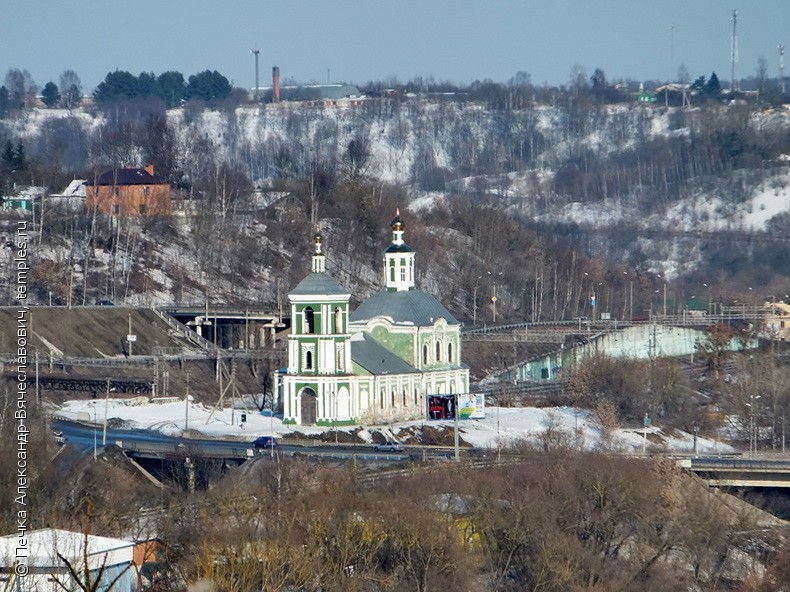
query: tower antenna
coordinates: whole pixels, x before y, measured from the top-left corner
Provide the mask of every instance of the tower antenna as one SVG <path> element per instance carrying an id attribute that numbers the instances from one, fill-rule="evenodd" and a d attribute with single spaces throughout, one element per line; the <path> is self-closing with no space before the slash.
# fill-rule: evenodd
<path id="1" fill-rule="evenodd" d="M 781 89 L 781 93 L 785 94 L 784 66 L 784 53 L 785 47 L 782 43 L 778 45 L 779 61 L 779 74 Z"/>
<path id="2" fill-rule="evenodd" d="M 737 34 L 737 9 L 732 10 L 732 21 L 733 25 L 732 29 L 731 52 L 731 95 L 734 95 L 737 89 L 735 75 L 736 77 L 736 64 L 738 61 Z"/>
<path id="3" fill-rule="evenodd" d="M 259 53 L 261 52 L 256 48 L 250 51 L 254 54 L 255 66 L 255 86 L 254 97 L 255 103 L 259 103 Z"/>

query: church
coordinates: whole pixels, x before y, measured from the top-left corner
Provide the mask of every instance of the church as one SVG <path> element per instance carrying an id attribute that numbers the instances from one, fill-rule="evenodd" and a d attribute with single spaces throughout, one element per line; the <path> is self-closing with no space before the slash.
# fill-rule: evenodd
<path id="1" fill-rule="evenodd" d="M 467 393 L 469 389 L 469 370 L 461 361 L 461 324 L 432 296 L 415 287 L 415 253 L 404 241 L 405 224 L 397 211 L 391 223 L 392 242 L 385 251 L 383 261 L 384 288 L 366 300 L 354 312 L 350 310 L 350 292 L 326 272 L 326 262 L 320 234 L 315 236 L 311 272 L 288 295 L 291 319 L 291 331 L 288 338 L 288 365 L 278 373 L 278 403 L 282 408 L 284 423 L 300 425 L 334 425 L 373 424 L 424 417 L 426 413 L 426 397 L 433 394 Z"/>

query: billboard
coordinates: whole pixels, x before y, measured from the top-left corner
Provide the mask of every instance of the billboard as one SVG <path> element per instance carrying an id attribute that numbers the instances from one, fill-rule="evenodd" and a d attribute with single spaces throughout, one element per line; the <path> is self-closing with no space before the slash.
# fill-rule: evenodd
<path id="1" fill-rule="evenodd" d="M 454 420 L 456 416 L 455 401 L 457 396 L 459 410 L 458 419 L 481 419 L 485 417 L 485 398 L 484 394 L 464 393 L 459 395 L 449 394 L 440 394 L 428 395 L 426 399 L 427 403 L 427 420 Z"/>

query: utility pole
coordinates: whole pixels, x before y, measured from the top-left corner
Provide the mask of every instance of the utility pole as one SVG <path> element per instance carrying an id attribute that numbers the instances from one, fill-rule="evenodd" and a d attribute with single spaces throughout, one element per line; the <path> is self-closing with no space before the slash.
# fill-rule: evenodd
<path id="1" fill-rule="evenodd" d="M 106 439 L 107 425 L 108 407 L 110 388 L 110 379 L 108 378 L 106 382 L 106 387 L 105 410 L 103 426 L 102 446 L 106 446 Z"/>
<path id="2" fill-rule="evenodd" d="M 255 84 L 254 99 L 255 103 L 259 103 L 259 53 L 261 52 L 256 48 L 250 51 L 254 54 L 255 70 Z"/>
<path id="3" fill-rule="evenodd" d="M 737 9 L 732 10 L 732 21 L 733 25 L 732 29 L 731 50 L 731 98 L 734 98 L 734 94 L 737 90 L 736 79 L 736 64 L 738 60 L 737 43 Z"/>
<path id="4" fill-rule="evenodd" d="M 460 462 L 459 430 L 458 394 L 453 394 L 454 416 L 454 447 L 455 461 Z"/>
<path id="5" fill-rule="evenodd" d="M 185 425 L 184 432 L 188 432 L 189 410 L 189 400 L 190 396 L 189 391 L 190 371 L 187 371 L 186 376 L 186 382 L 185 405 Z"/>
<path id="6" fill-rule="evenodd" d="M 782 43 L 778 45 L 779 61 L 779 76 L 781 89 L 781 93 L 784 94 L 785 92 L 784 67 L 784 51 L 785 47 Z"/>

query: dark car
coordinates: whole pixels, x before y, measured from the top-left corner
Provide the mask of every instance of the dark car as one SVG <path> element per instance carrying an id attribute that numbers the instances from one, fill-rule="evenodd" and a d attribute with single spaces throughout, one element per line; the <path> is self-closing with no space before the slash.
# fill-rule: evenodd
<path id="1" fill-rule="evenodd" d="M 114 306 L 113 302 L 109 300 L 104 299 L 102 300 L 97 300 L 95 304 L 97 306 Z"/>
<path id="2" fill-rule="evenodd" d="M 261 436 L 254 440 L 252 444 L 255 448 L 267 448 L 276 447 L 277 443 L 275 438 L 271 436 Z"/>

